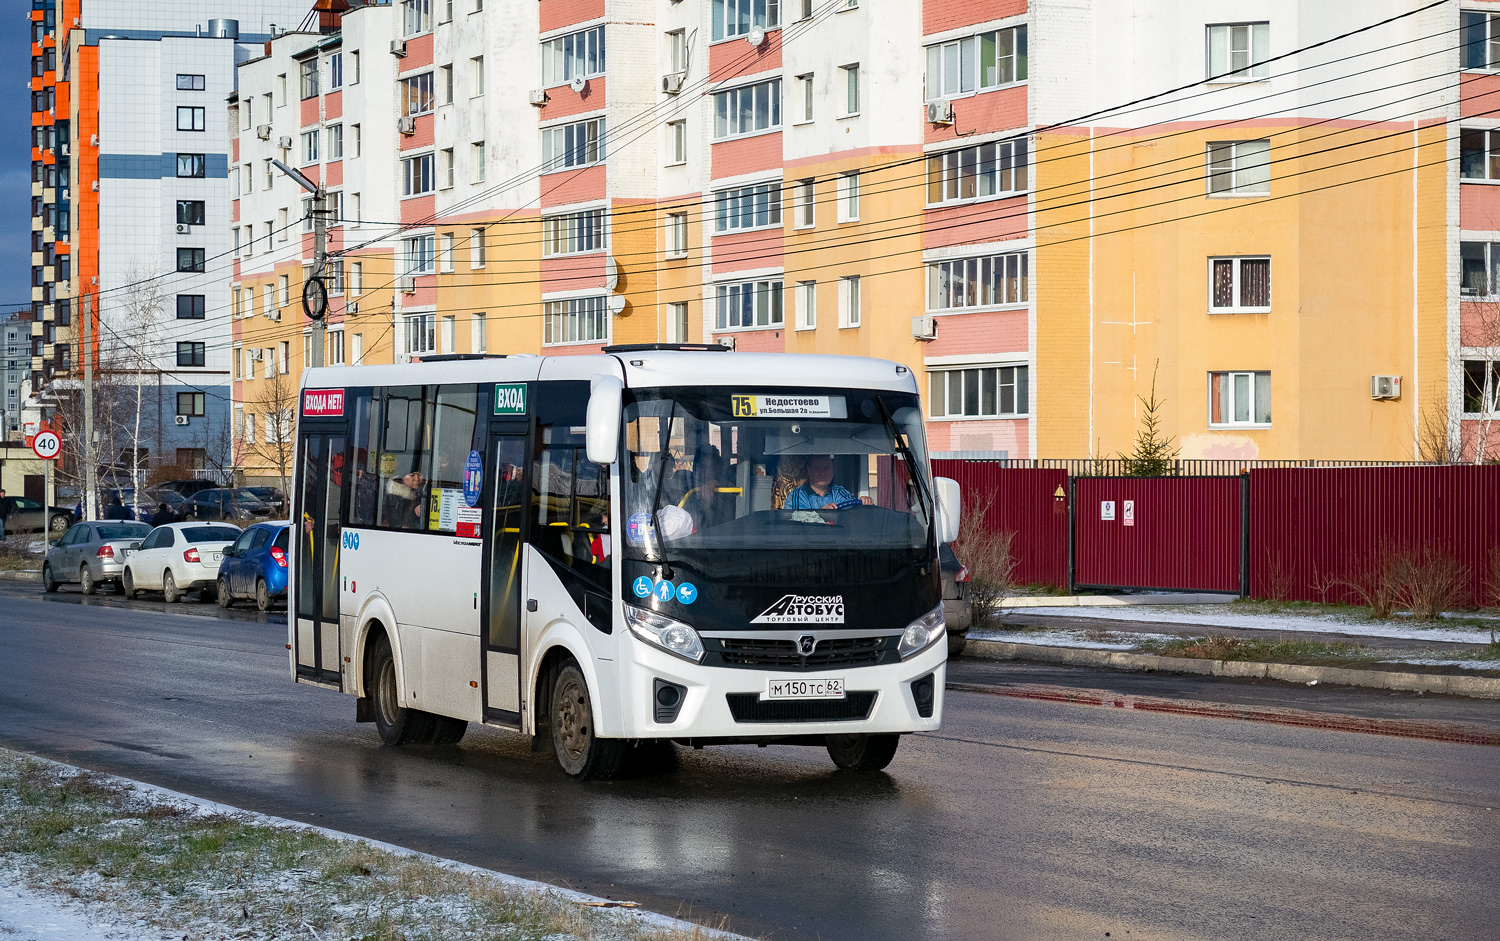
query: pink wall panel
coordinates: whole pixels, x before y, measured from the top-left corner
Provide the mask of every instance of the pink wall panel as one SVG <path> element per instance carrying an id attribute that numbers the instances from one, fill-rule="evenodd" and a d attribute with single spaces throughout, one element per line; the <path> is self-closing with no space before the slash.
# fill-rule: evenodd
<path id="1" fill-rule="evenodd" d="M 1028 84 L 1020 84 L 952 101 L 955 119 L 953 125 L 936 125 L 925 122 L 925 105 L 922 114 L 925 143 L 958 141 L 967 136 L 1021 128 L 1028 124 Z"/>
<path id="2" fill-rule="evenodd" d="M 1500 230 L 1500 185 L 1477 183 L 1464 183 L 1459 186 L 1460 198 L 1460 228 L 1469 231 L 1491 231 Z"/>
<path id="3" fill-rule="evenodd" d="M 923 31 L 926 35 L 1001 18 L 1027 13 L 1027 0 L 991 0 L 985 3 L 975 3 L 970 0 L 923 0 Z"/>
<path id="4" fill-rule="evenodd" d="M 434 38 L 431 32 L 406 40 L 407 54 L 397 65 L 398 73 L 402 75 L 419 71 L 432 66 L 434 60 L 433 49 Z"/>
<path id="5" fill-rule="evenodd" d="M 766 38 L 759 47 L 752 47 L 742 37 L 709 46 L 710 82 L 718 83 L 764 71 L 778 69 L 782 66 L 782 30 L 774 30 L 767 33 Z"/>
<path id="6" fill-rule="evenodd" d="M 1500 75 L 1464 73 L 1460 75 L 1460 113 L 1463 118 L 1500 116 Z"/>
<path id="7" fill-rule="evenodd" d="M 542 121 L 550 121 L 560 118 L 593 111 L 604 108 L 606 100 L 605 94 L 606 80 L 604 76 L 587 79 L 583 93 L 574 92 L 568 84 L 547 89 L 548 103 L 538 110 Z"/>
<path id="8" fill-rule="evenodd" d="M 594 289 L 603 289 L 605 276 L 605 256 L 600 254 L 542 259 L 540 265 L 540 293 Z"/>
<path id="9" fill-rule="evenodd" d="M 782 166 L 782 133 L 773 132 L 711 144 L 711 177 L 717 179 L 755 172 L 777 169 Z"/>
<path id="10" fill-rule="evenodd" d="M 542 33 L 605 16 L 605 0 L 540 0 L 538 5 L 539 27 Z"/>
<path id="11" fill-rule="evenodd" d="M 240 200 L 236 199 L 232 201 L 232 222 L 240 222 L 240 213 L 241 207 Z"/>
<path id="12" fill-rule="evenodd" d="M 1029 351 L 1028 310 L 1006 310 L 966 314 L 941 315 L 937 319 L 937 339 L 926 343 L 923 348 L 923 355 L 931 357 L 996 352 L 1016 353 Z"/>
<path id="13" fill-rule="evenodd" d="M 1009 459 L 1029 459 L 1029 419 L 997 419 L 990 420 L 934 421 L 928 423 L 929 443 L 929 451 L 1006 451 Z"/>
<path id="14" fill-rule="evenodd" d="M 540 177 L 540 203 L 543 208 L 588 200 L 604 198 L 606 181 L 604 164 L 590 167 L 549 174 Z"/>
<path id="15" fill-rule="evenodd" d="M 315 97 L 299 101 L 300 125 L 305 128 L 320 123 L 320 99 Z"/>
<path id="16" fill-rule="evenodd" d="M 712 238 L 712 269 L 715 273 L 781 266 L 783 262 L 784 230 L 778 229 L 767 229 L 755 231 L 716 236 Z"/>
<path id="17" fill-rule="evenodd" d="M 728 335 L 734 338 L 736 351 L 745 352 L 785 352 L 784 330 L 780 328 L 775 329 L 749 330 L 734 332 L 716 332 L 715 339 Z"/>
<path id="18" fill-rule="evenodd" d="M 415 116 L 415 132 L 410 135 L 403 134 L 399 135 L 399 150 L 404 151 L 417 150 L 433 146 L 435 139 L 435 116 L 431 113 Z"/>
<path id="19" fill-rule="evenodd" d="M 578 356 L 599 354 L 603 348 L 604 344 L 579 344 L 563 346 L 543 346 L 543 355 L 550 356 Z"/>
<path id="20" fill-rule="evenodd" d="M 400 223 L 405 224 L 420 224 L 430 219 L 435 214 L 435 195 L 428 195 L 400 200 Z"/>
<path id="21" fill-rule="evenodd" d="M 328 163 L 324 165 L 324 177 L 323 184 L 329 187 L 336 187 L 342 185 L 342 172 L 343 168 L 341 160 Z"/>
<path id="22" fill-rule="evenodd" d="M 924 213 L 924 247 L 933 248 L 1016 239 L 1027 234 L 1028 214 L 1027 196 L 1018 196 L 944 208 L 931 209 Z"/>
<path id="23" fill-rule="evenodd" d="M 324 110 L 325 120 L 334 120 L 342 117 L 342 90 L 327 93 L 324 97 Z"/>

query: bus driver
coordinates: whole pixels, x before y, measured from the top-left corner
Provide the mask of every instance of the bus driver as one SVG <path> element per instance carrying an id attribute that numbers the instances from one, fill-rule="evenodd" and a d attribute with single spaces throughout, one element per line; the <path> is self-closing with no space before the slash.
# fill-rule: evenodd
<path id="1" fill-rule="evenodd" d="M 806 482 L 789 493 L 782 509 L 788 510 L 836 509 L 858 504 L 871 505 L 873 501 L 868 497 L 855 498 L 848 490 L 834 483 L 834 459 L 827 455 L 818 455 L 811 458 L 808 464 Z"/>

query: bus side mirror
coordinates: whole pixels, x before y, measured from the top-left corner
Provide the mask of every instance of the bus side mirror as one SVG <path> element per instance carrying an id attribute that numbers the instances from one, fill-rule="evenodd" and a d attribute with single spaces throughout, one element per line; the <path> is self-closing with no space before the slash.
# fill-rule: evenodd
<path id="1" fill-rule="evenodd" d="M 935 477 L 934 484 L 937 507 L 937 520 L 938 538 L 941 543 L 952 543 L 958 538 L 961 518 L 961 493 L 959 483 L 951 478 Z"/>
<path id="2" fill-rule="evenodd" d="M 606 465 L 614 463 L 617 459 L 621 418 L 623 384 L 619 377 L 604 375 L 594 377 L 586 417 L 586 455 L 591 462 Z"/>

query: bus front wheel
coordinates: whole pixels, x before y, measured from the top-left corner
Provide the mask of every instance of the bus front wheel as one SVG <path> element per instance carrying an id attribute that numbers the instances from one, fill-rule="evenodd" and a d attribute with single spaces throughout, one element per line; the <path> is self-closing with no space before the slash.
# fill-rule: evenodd
<path id="1" fill-rule="evenodd" d="M 423 744 L 431 741 L 434 731 L 432 714 L 419 710 L 401 707 L 402 698 L 397 681 L 393 653 L 388 639 L 381 635 L 372 653 L 370 679 L 376 726 L 382 741 L 389 745 Z"/>
<path id="2" fill-rule="evenodd" d="M 550 708 L 550 722 L 556 759 L 566 774 L 577 779 L 607 778 L 619 775 L 628 753 L 628 744 L 625 740 L 601 739 L 596 736 L 591 698 L 585 678 L 576 663 L 568 662 L 561 666 L 552 685 Z"/>
<path id="3" fill-rule="evenodd" d="M 897 734 L 858 734 L 854 735 L 829 735 L 826 739 L 826 746 L 831 758 L 840 769 L 850 771 L 876 771 L 884 769 L 893 759 L 901 737 Z"/>

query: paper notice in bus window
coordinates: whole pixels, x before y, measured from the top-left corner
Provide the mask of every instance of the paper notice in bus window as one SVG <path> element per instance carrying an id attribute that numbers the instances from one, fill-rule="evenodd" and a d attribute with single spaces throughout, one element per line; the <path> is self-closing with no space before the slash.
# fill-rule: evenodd
<path id="1" fill-rule="evenodd" d="M 846 417 L 845 401 L 843 396 L 734 394 L 730 397 L 735 418 L 827 418 L 842 419 Z"/>
<path id="2" fill-rule="evenodd" d="M 456 508 L 455 519 L 455 525 L 456 535 L 462 537 L 479 538 L 482 533 L 483 508 L 479 507 L 471 507 L 464 505 L 460 505 Z"/>

